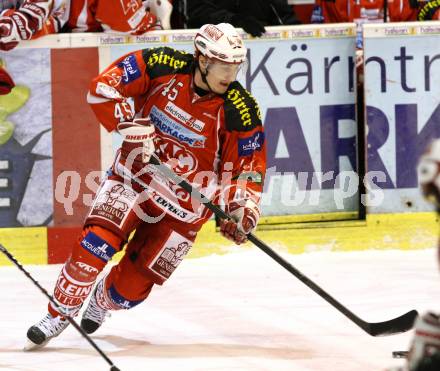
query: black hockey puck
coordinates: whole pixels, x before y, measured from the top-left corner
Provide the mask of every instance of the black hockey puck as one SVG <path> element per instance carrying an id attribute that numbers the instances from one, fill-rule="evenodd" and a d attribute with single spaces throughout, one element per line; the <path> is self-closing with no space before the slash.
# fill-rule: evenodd
<path id="1" fill-rule="evenodd" d="M 408 354 L 408 351 L 393 351 L 392 354 L 393 358 L 407 358 Z"/>

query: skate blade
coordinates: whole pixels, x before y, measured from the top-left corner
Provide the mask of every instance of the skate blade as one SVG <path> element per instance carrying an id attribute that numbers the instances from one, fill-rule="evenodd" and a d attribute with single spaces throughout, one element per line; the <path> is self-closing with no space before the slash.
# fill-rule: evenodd
<path id="1" fill-rule="evenodd" d="M 37 344 L 33 342 L 29 339 L 27 339 L 27 341 L 23 348 L 23 351 L 32 351 L 40 349 L 44 347 L 49 341 L 50 340 L 47 340 L 40 344 Z"/>

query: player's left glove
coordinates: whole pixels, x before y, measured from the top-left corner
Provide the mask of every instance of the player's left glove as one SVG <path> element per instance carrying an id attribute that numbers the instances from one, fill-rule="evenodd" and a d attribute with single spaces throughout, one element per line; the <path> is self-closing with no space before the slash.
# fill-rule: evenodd
<path id="1" fill-rule="evenodd" d="M 426 152 L 421 156 L 418 167 L 418 177 L 422 192 L 426 198 L 440 207 L 440 138 L 431 143 Z"/>
<path id="2" fill-rule="evenodd" d="M 220 221 L 220 231 L 222 235 L 228 239 L 233 241 L 238 244 L 241 244 L 247 241 L 247 234 L 251 233 L 256 228 L 260 214 L 259 206 L 255 202 L 250 199 L 246 199 L 248 200 L 232 201 L 226 206 L 226 212 L 232 219 Z"/>
<path id="3" fill-rule="evenodd" d="M 145 166 L 149 161 L 152 155 L 155 151 L 155 144 L 154 142 L 156 138 L 155 127 L 148 118 L 138 118 L 130 122 L 123 122 L 117 125 L 117 130 L 122 136 L 123 141 L 120 149 L 121 157 L 120 162 L 133 174 L 137 172 Z"/>

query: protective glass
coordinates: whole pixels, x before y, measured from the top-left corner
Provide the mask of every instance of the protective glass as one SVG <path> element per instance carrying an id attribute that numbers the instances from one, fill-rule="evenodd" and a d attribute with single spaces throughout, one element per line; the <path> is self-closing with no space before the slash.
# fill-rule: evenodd
<path id="1" fill-rule="evenodd" d="M 227 63 L 212 59 L 208 61 L 207 69 L 209 70 L 209 73 L 215 75 L 219 79 L 232 80 L 236 80 L 239 73 L 241 74 L 245 74 L 247 67 L 247 61 L 237 64 L 231 63 Z"/>

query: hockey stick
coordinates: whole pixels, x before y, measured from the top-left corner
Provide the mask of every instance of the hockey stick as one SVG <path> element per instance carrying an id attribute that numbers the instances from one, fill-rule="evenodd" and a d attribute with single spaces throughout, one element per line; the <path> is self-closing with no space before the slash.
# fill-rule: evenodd
<path id="1" fill-rule="evenodd" d="M 258 247 L 302 282 L 366 332 L 372 336 L 383 336 L 401 333 L 411 329 L 418 314 L 417 310 L 413 310 L 393 319 L 386 321 L 373 323 L 364 321 L 334 298 L 279 255 L 266 244 L 251 233 L 247 235 L 248 240 Z M 222 219 L 229 219 L 229 216 L 218 206 L 213 203 L 196 189 L 191 186 L 187 181 L 175 173 L 158 159 L 156 155 L 153 155 L 150 160 L 150 164 L 154 164 L 161 174 L 175 183 L 191 194 L 192 197 L 200 201 L 218 217 Z M 137 183 L 145 188 L 146 186 L 141 180 L 135 179 Z"/>
<path id="2" fill-rule="evenodd" d="M 62 310 L 57 304 L 52 297 L 31 275 L 16 259 L 4 246 L 0 244 L 0 251 L 20 270 L 32 281 L 49 300 L 60 313 L 62 313 Z M 78 324 L 69 316 L 64 316 L 69 322 L 91 345 L 104 359 L 107 363 L 111 366 L 110 371 L 121 371 L 113 363 L 109 358 L 98 346 Z"/>

